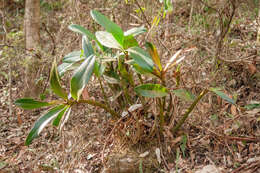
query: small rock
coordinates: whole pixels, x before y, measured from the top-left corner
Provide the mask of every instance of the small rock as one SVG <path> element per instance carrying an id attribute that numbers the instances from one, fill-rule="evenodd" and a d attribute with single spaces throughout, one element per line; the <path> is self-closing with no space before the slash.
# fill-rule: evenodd
<path id="1" fill-rule="evenodd" d="M 234 79 L 232 79 L 232 80 L 228 82 L 228 86 L 231 87 L 235 87 L 237 83 L 238 82 Z"/>
<path id="2" fill-rule="evenodd" d="M 194 173 L 219 173 L 221 172 L 217 169 L 219 168 L 217 168 L 213 165 L 206 165 L 208 166 L 204 166 L 201 170 L 198 170 Z"/>

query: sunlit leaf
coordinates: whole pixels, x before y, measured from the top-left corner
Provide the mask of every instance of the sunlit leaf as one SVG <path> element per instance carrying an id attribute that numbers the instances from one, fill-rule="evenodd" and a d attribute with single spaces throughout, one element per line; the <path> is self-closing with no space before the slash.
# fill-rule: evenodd
<path id="1" fill-rule="evenodd" d="M 74 63 L 63 63 L 59 65 L 57 69 L 58 69 L 59 76 L 63 76 L 66 71 L 73 70 L 80 65 L 76 64 L 78 63 L 72 62 Z"/>
<path id="2" fill-rule="evenodd" d="M 97 31 L 96 34 L 96 36 L 99 42 L 103 45 L 109 48 L 123 49 L 122 48 L 122 47 L 114 37 L 111 33 L 104 31 Z"/>
<path id="3" fill-rule="evenodd" d="M 145 70 L 151 72 L 153 72 L 154 66 L 152 59 L 148 53 L 141 48 L 139 47 L 135 47 L 128 49 L 128 50 L 130 54 L 130 57 L 133 58 L 136 63 Z"/>
<path id="4" fill-rule="evenodd" d="M 66 105 L 60 105 L 56 107 L 55 107 L 50 110 L 45 114 L 38 119 L 35 123 L 32 129 L 31 129 L 29 134 L 26 139 L 25 144 L 27 146 L 31 144 L 32 140 L 39 136 L 40 133 L 44 127 L 60 113 L 60 111 L 62 111 L 65 106 Z"/>
<path id="5" fill-rule="evenodd" d="M 74 51 L 70 53 L 65 56 L 64 57 L 62 61 L 62 62 L 69 63 L 77 62 L 83 59 L 82 56 L 81 58 L 82 52 L 80 51 Z"/>
<path id="6" fill-rule="evenodd" d="M 124 36 L 130 36 L 128 35 L 136 36 L 145 32 L 147 32 L 147 29 L 143 26 L 139 27 L 137 27 L 129 29 L 128 31 L 124 32 Z"/>
<path id="7" fill-rule="evenodd" d="M 116 24 L 110 20 L 105 16 L 99 12 L 95 10 L 91 10 L 91 15 L 94 20 L 99 24 L 105 28 L 107 32 L 111 33 L 115 39 L 121 46 L 122 48 L 123 46 L 123 44 L 124 34 L 121 28 Z"/>
<path id="8" fill-rule="evenodd" d="M 14 102 L 14 104 L 24 109 L 34 109 L 46 106 L 50 106 L 51 104 L 47 102 L 43 102 L 37 101 L 31 98 L 21 98 L 23 99 L 19 99 Z"/>
<path id="9" fill-rule="evenodd" d="M 195 97 L 192 93 L 184 89 L 178 89 L 171 91 L 178 97 L 186 101 L 194 101 Z"/>
<path id="10" fill-rule="evenodd" d="M 95 60 L 95 56 L 90 56 L 76 69 L 71 80 L 71 85 L 70 83 L 71 89 L 71 95 L 74 99 L 78 100 L 79 99 L 82 92 L 84 88 L 88 82 L 92 74 L 94 66 Z"/>
<path id="11" fill-rule="evenodd" d="M 180 50 L 176 52 L 170 59 L 167 63 L 164 69 L 165 73 L 166 72 L 171 64 L 175 62 L 178 57 L 183 50 Z"/>
<path id="12" fill-rule="evenodd" d="M 140 85 L 136 87 L 134 88 L 136 89 L 134 89 L 136 93 L 140 94 L 141 96 L 153 98 L 158 97 L 163 97 L 168 95 L 168 91 L 167 88 L 164 87 L 159 84 L 142 84 L 144 85 Z"/>
<path id="13" fill-rule="evenodd" d="M 160 58 L 157 51 L 156 47 L 152 44 L 148 42 L 146 42 L 146 47 L 149 53 L 152 57 L 153 61 L 156 65 L 158 67 L 159 71 L 162 71 L 162 68 Z"/>
<path id="14" fill-rule="evenodd" d="M 67 95 L 64 89 L 62 88 L 59 79 L 60 81 L 57 69 L 56 58 L 53 63 L 50 75 L 50 86 L 53 92 L 60 97 L 64 99 L 68 98 L 67 97 Z"/>
<path id="15" fill-rule="evenodd" d="M 236 101 L 232 99 L 223 92 L 219 90 L 222 90 L 219 88 L 209 88 L 209 90 L 213 92 L 219 96 L 223 99 L 230 103 L 235 104 L 236 102 Z"/>

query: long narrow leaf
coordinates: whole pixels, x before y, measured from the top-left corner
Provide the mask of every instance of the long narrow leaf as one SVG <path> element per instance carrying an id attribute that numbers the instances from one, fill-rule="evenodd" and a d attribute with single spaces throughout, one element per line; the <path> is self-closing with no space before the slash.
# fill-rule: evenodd
<path id="1" fill-rule="evenodd" d="M 88 82 L 92 74 L 95 62 L 95 56 L 91 56 L 87 58 L 74 73 L 72 78 L 71 81 L 71 85 L 70 83 L 71 89 L 71 95 L 74 99 L 78 100 L 84 88 Z"/>
<path id="2" fill-rule="evenodd" d="M 148 51 L 152 57 L 153 61 L 156 65 L 158 67 L 159 71 L 162 71 L 162 67 L 161 63 L 160 58 L 159 56 L 156 48 L 152 43 L 146 42 L 146 47 Z"/>
<path id="3" fill-rule="evenodd" d="M 69 105 L 65 107 L 63 107 L 65 108 L 61 111 L 59 113 L 53 121 L 53 123 L 52 124 L 57 127 L 58 127 L 62 118 L 65 113 L 66 115 L 67 110 L 71 107 Z"/>
<path id="4" fill-rule="evenodd" d="M 178 97 L 184 100 L 189 101 L 194 101 L 195 97 L 192 93 L 184 89 L 178 89 L 171 91 Z"/>
<path id="5" fill-rule="evenodd" d="M 154 66 L 152 59 L 149 54 L 139 47 L 135 47 L 128 49 L 128 50 L 130 54 L 130 58 L 131 56 L 137 64 L 145 70 L 151 72 L 153 72 Z"/>
<path id="6" fill-rule="evenodd" d="M 35 123 L 32 129 L 31 129 L 29 134 L 26 139 L 25 144 L 27 146 L 31 144 L 32 140 L 39 136 L 40 133 L 45 126 L 53 119 L 54 119 L 65 106 L 66 105 L 60 105 L 56 107 L 55 107 L 50 110 L 45 114 L 38 119 Z"/>
<path id="7" fill-rule="evenodd" d="M 140 85 L 134 88 L 135 92 L 145 97 L 155 98 L 156 97 L 163 97 L 168 95 L 168 91 L 167 88 L 164 87 L 159 84 L 142 84 L 144 85 Z"/>
<path id="8" fill-rule="evenodd" d="M 14 102 L 14 104 L 18 106 L 23 108 L 24 109 L 28 109 L 26 110 L 39 108 L 41 107 L 50 106 L 51 104 L 47 102 L 43 102 L 37 101 L 31 98 L 21 98 L 23 99 L 19 99 Z"/>
<path id="9" fill-rule="evenodd" d="M 65 56 L 64 57 L 62 61 L 62 62 L 69 63 L 77 62 L 81 60 L 82 60 L 82 55 L 81 57 L 82 53 L 81 51 L 74 51 L 70 53 Z"/>
<path id="10" fill-rule="evenodd" d="M 59 126 L 59 130 L 62 130 L 63 127 L 68 120 L 70 116 L 71 112 L 71 107 L 69 107 L 66 111 L 64 115 L 63 116 L 61 121 L 62 121 Z"/>
<path id="11" fill-rule="evenodd" d="M 99 24 L 105 28 L 107 32 L 111 33 L 113 36 L 122 47 L 123 47 L 124 34 L 121 28 L 116 24 L 110 20 L 105 16 L 99 12 L 94 10 L 91 10 L 91 15 L 94 20 Z"/>
<path id="12" fill-rule="evenodd" d="M 68 28 L 72 31 L 79 33 L 83 35 L 85 35 L 91 40 L 95 40 L 96 42 L 103 51 L 106 49 L 99 43 L 100 42 L 96 39 L 95 35 L 88 30 L 81 26 L 76 24 L 70 24 Z"/>
<path id="13" fill-rule="evenodd" d="M 213 92 L 219 96 L 223 99 L 229 102 L 230 103 L 235 104 L 236 101 L 232 99 L 224 93 L 221 91 L 220 90 L 222 89 L 216 88 L 209 88 L 209 90 Z"/>
<path id="14" fill-rule="evenodd" d="M 67 95 L 65 91 L 61 86 L 59 79 L 58 71 L 57 69 L 56 58 L 53 63 L 50 75 L 50 86 L 53 92 L 60 97 L 64 99 L 68 98 L 67 97 Z"/>
<path id="15" fill-rule="evenodd" d="M 63 63 L 59 65 L 57 69 L 59 74 L 59 76 L 63 76 L 66 71 L 73 70 L 77 67 L 78 67 L 77 63 L 73 62 L 69 63 Z"/>
<path id="16" fill-rule="evenodd" d="M 139 27 L 132 28 L 129 30 L 125 32 L 124 31 L 124 36 L 128 36 L 131 35 L 136 36 L 145 32 L 147 32 L 147 29 L 143 26 Z"/>
<path id="17" fill-rule="evenodd" d="M 85 57 L 87 58 L 95 53 L 94 52 L 94 51 L 90 42 L 86 36 L 83 36 L 82 39 L 82 46 Z"/>

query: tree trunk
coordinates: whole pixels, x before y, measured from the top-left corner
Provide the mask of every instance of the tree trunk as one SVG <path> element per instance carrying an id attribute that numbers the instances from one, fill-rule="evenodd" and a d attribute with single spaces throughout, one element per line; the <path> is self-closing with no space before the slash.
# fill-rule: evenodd
<path id="1" fill-rule="evenodd" d="M 33 56 L 39 47 L 40 43 L 40 0 L 26 0 L 25 7 L 24 23 L 25 41 L 26 50 L 28 53 L 31 52 L 32 56 L 29 56 L 25 57 L 29 59 L 27 61 L 26 74 L 26 84 L 25 91 L 24 95 L 28 97 L 35 96 L 39 94 L 39 89 L 36 84 L 37 71 L 38 65 L 37 58 Z"/>
<path id="2" fill-rule="evenodd" d="M 257 44 L 260 45 L 260 26 L 258 26 L 257 40 Z M 260 0 L 258 2 L 258 25 L 260 22 Z"/>

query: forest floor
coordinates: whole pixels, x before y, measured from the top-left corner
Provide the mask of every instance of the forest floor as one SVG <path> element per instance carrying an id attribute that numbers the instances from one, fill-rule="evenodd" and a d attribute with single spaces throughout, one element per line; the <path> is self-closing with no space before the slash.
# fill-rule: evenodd
<path id="1" fill-rule="evenodd" d="M 8 106 L 5 104 L 1 104 L 0 129 L 0 168 L 1 172 L 90 172 L 164 172 L 170 172 L 223 173 L 227 172 L 238 173 L 251 173 L 260 172 L 260 123 L 259 118 L 260 112 L 259 108 L 248 110 L 239 108 L 217 99 L 213 106 L 209 101 L 210 97 L 201 101 L 193 112 L 192 116 L 187 122 L 178 134 L 174 138 L 166 129 L 163 140 L 156 137 L 149 138 L 149 140 L 141 143 L 124 140 L 118 136 L 116 132 L 123 126 L 126 121 L 117 123 L 110 121 L 105 121 L 105 117 L 106 113 L 98 109 L 91 107 L 85 107 L 79 106 L 74 108 L 75 112 L 67 124 L 62 132 L 50 126 L 44 130 L 38 139 L 33 142 L 29 147 L 24 146 L 25 139 L 32 125 L 39 116 L 39 112 L 44 112 L 44 109 L 33 111 L 23 111 L 15 106 L 13 116 L 3 116 L 8 114 Z M 243 102 L 248 102 L 248 100 L 259 100 L 259 95 L 260 91 L 259 86 L 252 88 L 248 86 L 246 92 L 243 98 L 238 101 Z M 1 85 L 1 96 L 3 96 L 7 86 Z M 161 160 L 157 158 L 156 153 L 159 148 L 161 152 L 160 156 Z M 232 78 L 239 84 L 240 76 Z M 18 95 L 19 90 L 14 90 L 13 96 Z M 179 108 L 182 109 L 181 103 Z M 131 117 L 127 120 L 130 121 Z"/>

